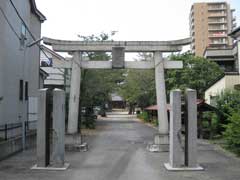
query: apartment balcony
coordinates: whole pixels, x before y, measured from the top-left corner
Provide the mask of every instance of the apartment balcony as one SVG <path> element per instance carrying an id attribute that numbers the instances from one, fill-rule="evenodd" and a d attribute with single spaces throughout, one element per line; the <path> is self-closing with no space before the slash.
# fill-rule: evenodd
<path id="1" fill-rule="evenodd" d="M 211 33 L 213 34 L 209 34 L 208 37 L 211 38 L 224 38 L 228 37 L 228 35 L 224 33 Z"/>
<path id="2" fill-rule="evenodd" d="M 227 8 L 223 6 L 224 7 L 220 6 L 222 7 L 210 7 L 209 6 L 208 11 L 218 11 L 227 10 Z"/>
<path id="3" fill-rule="evenodd" d="M 190 29 L 194 29 L 195 25 L 196 24 L 192 23 L 191 22 Z"/>
<path id="4" fill-rule="evenodd" d="M 238 24 L 234 23 L 233 22 L 232 29 L 234 29 L 238 26 L 236 25 Z"/>
<path id="5" fill-rule="evenodd" d="M 227 24 L 227 21 L 219 21 L 215 20 L 217 21 L 208 21 L 208 24 Z"/>
<path id="6" fill-rule="evenodd" d="M 191 23 L 195 22 L 194 21 L 194 17 L 191 17 L 190 20 Z"/>
<path id="7" fill-rule="evenodd" d="M 191 36 L 194 37 L 195 35 L 195 31 L 191 31 Z"/>
<path id="8" fill-rule="evenodd" d="M 220 27 L 218 28 L 210 27 L 209 26 L 208 31 L 227 31 L 228 30 L 225 26 L 224 28 Z"/>
<path id="9" fill-rule="evenodd" d="M 192 41 L 190 42 L 195 43 L 195 37 L 192 37 Z M 195 46 L 195 45 L 194 44 L 194 46 Z"/>
<path id="10" fill-rule="evenodd" d="M 220 41 L 217 42 L 217 41 L 212 42 L 214 41 L 208 43 L 210 44 L 208 45 L 213 46 L 217 46 L 228 45 L 227 41 L 224 42 Z"/>
<path id="11" fill-rule="evenodd" d="M 192 43 L 191 45 L 192 49 L 195 49 L 195 43 Z"/>
<path id="12" fill-rule="evenodd" d="M 211 18 L 212 17 L 226 17 L 228 15 L 225 13 L 211 13 L 207 16 Z"/>
<path id="13" fill-rule="evenodd" d="M 233 23 L 234 22 L 236 21 L 236 17 L 235 15 L 232 19 Z"/>

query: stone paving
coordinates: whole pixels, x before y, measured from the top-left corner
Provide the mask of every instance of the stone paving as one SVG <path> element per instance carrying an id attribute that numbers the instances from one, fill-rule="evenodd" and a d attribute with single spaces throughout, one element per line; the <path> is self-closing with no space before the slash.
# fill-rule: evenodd
<path id="1" fill-rule="evenodd" d="M 34 149 L 23 152 L 0 162 L 0 180 L 86 180 L 189 180 L 240 180 L 240 160 L 208 143 L 204 141 L 198 141 L 199 149 L 198 154 L 199 158 L 199 162 L 205 169 L 205 171 L 197 172 L 170 172 L 165 169 L 163 164 L 168 161 L 168 153 L 151 153 L 146 150 L 146 146 L 152 139 L 157 130 L 140 122 L 133 116 L 128 116 L 123 113 L 117 115 L 113 113 L 106 118 L 98 120 L 96 130 L 86 131 L 82 131 L 86 134 L 85 138 L 91 149 L 87 152 L 66 152 L 66 161 L 71 164 L 69 169 L 65 171 L 45 171 L 29 170 L 36 163 L 36 153 Z"/>

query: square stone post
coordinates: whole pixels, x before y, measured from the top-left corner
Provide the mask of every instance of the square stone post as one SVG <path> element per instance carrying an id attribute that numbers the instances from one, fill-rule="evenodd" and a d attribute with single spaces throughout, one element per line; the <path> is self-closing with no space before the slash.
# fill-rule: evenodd
<path id="1" fill-rule="evenodd" d="M 47 89 L 41 89 L 39 90 L 38 103 L 38 110 L 37 129 L 37 166 L 40 167 L 46 167 L 48 164 L 47 153 L 46 148 L 47 150 L 47 145 L 46 138 L 47 140 L 46 117 L 46 105 L 47 93 Z"/>
<path id="2" fill-rule="evenodd" d="M 74 52 L 73 57 L 72 66 L 71 81 L 70 92 L 69 105 L 68 124 L 68 133 L 71 134 L 76 134 L 78 129 L 78 124 L 79 106 L 80 91 L 81 73 L 81 67 L 82 53 L 80 52 Z"/>
<path id="3" fill-rule="evenodd" d="M 171 107 L 170 112 L 170 145 L 169 162 L 171 166 L 172 167 L 177 168 L 175 167 L 179 167 L 183 164 L 182 160 L 181 137 L 181 90 L 172 90 L 170 94 L 170 103 Z"/>
<path id="4" fill-rule="evenodd" d="M 187 89 L 185 93 L 185 104 L 186 108 L 185 125 L 185 134 L 186 132 L 185 139 L 185 166 L 194 168 L 198 167 L 197 160 L 197 95 L 196 90 L 188 89 Z"/>
<path id="5" fill-rule="evenodd" d="M 58 89 L 54 89 L 53 94 L 53 166 L 56 167 L 62 167 L 64 166 L 65 146 L 65 92 L 62 90 Z"/>
<path id="6" fill-rule="evenodd" d="M 46 89 L 39 90 L 38 109 L 37 133 L 37 164 L 30 169 L 37 170 L 65 170 L 69 167 L 69 163 L 64 163 L 65 145 L 64 141 L 65 135 L 65 92 L 56 88 L 53 93 L 53 101 L 52 101 L 50 92 Z M 50 130 L 52 130 L 53 136 L 53 162 L 50 163 Z M 53 116 L 53 131 L 50 127 L 50 123 L 52 114 Z M 52 103 L 54 104 L 52 108 Z"/>
<path id="7" fill-rule="evenodd" d="M 157 97 L 158 115 L 158 124 L 159 134 L 156 138 L 155 136 L 155 143 L 158 144 L 168 144 L 168 119 L 167 112 L 166 93 L 165 85 L 164 70 L 164 63 L 161 52 L 154 52 L 155 69 L 155 73 L 156 93 Z"/>
<path id="8" fill-rule="evenodd" d="M 170 146 L 169 163 L 164 164 L 165 168 L 170 171 L 200 171 L 204 169 L 197 164 L 197 103 L 196 92 L 195 90 L 187 89 L 185 95 L 186 106 L 185 113 L 185 164 L 183 165 L 182 161 L 181 138 L 180 130 L 181 128 L 181 90 L 175 90 L 171 92 L 170 97 L 171 108 L 170 113 Z"/>

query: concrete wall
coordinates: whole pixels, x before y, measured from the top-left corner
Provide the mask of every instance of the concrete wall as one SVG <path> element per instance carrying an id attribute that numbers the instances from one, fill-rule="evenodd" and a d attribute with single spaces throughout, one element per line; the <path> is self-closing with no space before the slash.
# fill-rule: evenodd
<path id="1" fill-rule="evenodd" d="M 210 104 L 211 103 L 210 99 L 211 101 L 211 96 L 215 96 L 222 92 L 225 88 L 225 77 L 224 77 L 221 79 L 212 86 L 205 91 L 205 97 L 206 103 Z"/>
<path id="2" fill-rule="evenodd" d="M 13 139 L 6 141 L 0 143 L 0 147 L 1 151 L 0 156 L 0 160 L 6 159 L 8 157 L 16 153 L 21 151 L 22 149 L 22 138 L 20 136 Z M 28 135 L 27 134 L 26 143 L 26 148 L 33 148 L 36 144 L 36 133 L 32 133 Z"/>
<path id="3" fill-rule="evenodd" d="M 227 75 L 226 78 L 226 83 L 225 83 L 226 85 L 226 89 L 234 89 L 234 85 L 240 84 L 240 75 Z"/>
<path id="4" fill-rule="evenodd" d="M 205 99 L 208 104 L 212 103 L 211 102 L 211 96 L 217 96 L 217 95 L 225 90 L 233 90 L 235 85 L 240 84 L 240 75 L 225 75 L 222 79 L 217 82 L 212 86 L 205 91 Z"/>
<path id="5" fill-rule="evenodd" d="M 39 50 L 36 46 L 29 48 L 20 48 L 20 42 L 18 38 L 11 29 L 1 13 L 0 18 L 0 97 L 3 96 L 3 100 L 0 104 L 0 125 L 7 123 L 13 123 L 21 121 L 21 119 L 26 119 L 27 115 L 27 102 L 24 98 L 23 102 L 19 100 L 19 84 L 20 79 L 24 80 L 24 85 L 27 80 L 29 84 L 29 96 L 35 96 L 39 85 L 39 62 L 40 54 Z M 27 25 L 34 34 L 36 38 L 40 37 L 40 30 L 41 26 L 40 22 L 36 16 L 31 13 L 29 0 L 12 0 Z M 20 37 L 21 31 L 22 23 L 11 5 L 9 1 L 0 1 L 0 6 L 4 11 L 15 31 Z M 27 32 L 25 44 L 34 41 Z"/>

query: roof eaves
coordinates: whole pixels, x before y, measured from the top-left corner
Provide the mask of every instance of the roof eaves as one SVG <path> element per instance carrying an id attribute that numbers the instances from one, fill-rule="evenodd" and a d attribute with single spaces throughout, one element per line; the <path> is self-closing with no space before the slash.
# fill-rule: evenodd
<path id="1" fill-rule="evenodd" d="M 54 51 L 43 45 L 41 45 L 41 49 L 46 51 L 55 56 L 64 61 L 66 61 L 66 59 Z"/>
<path id="2" fill-rule="evenodd" d="M 40 69 L 39 73 L 42 75 L 43 75 L 44 79 L 49 76 L 49 74 L 41 68 Z"/>
<path id="3" fill-rule="evenodd" d="M 43 22 L 46 20 L 46 17 L 38 10 L 36 5 L 35 0 L 30 0 L 31 7 L 31 11 L 36 15 L 37 15 L 40 21 Z"/>

